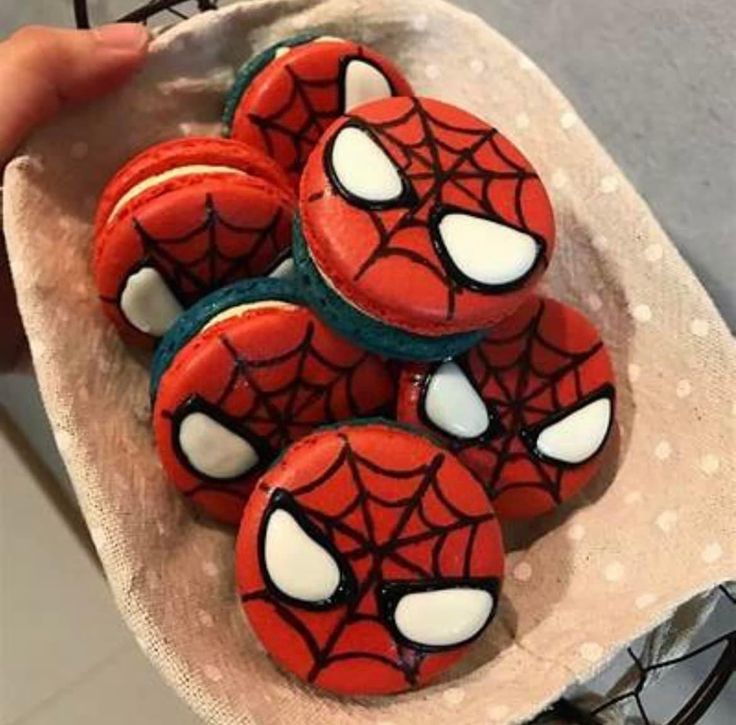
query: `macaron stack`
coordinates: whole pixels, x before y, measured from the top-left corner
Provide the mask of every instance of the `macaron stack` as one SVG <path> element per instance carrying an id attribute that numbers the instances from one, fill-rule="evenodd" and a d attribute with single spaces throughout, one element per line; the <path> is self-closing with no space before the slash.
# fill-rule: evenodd
<path id="1" fill-rule="evenodd" d="M 576 494 L 594 478 L 613 427 L 615 392 L 612 364 L 597 330 L 580 312 L 537 291 L 555 249 L 554 217 L 548 196 L 532 164 L 510 140 L 482 119 L 440 100 L 417 96 L 394 63 L 368 47 L 335 37 L 308 33 L 267 48 L 242 67 L 225 102 L 223 138 L 177 139 L 146 149 L 115 175 L 102 195 L 95 224 L 94 268 L 103 308 L 128 344 L 154 349 L 151 380 L 154 437 L 167 478 L 199 511 L 226 524 L 239 525 L 235 563 L 238 591 L 251 626 L 275 661 L 309 683 L 342 694 L 389 694 L 424 685 L 458 660 L 492 620 L 498 605 L 504 558 L 499 519 L 527 518 L 546 513 Z"/>

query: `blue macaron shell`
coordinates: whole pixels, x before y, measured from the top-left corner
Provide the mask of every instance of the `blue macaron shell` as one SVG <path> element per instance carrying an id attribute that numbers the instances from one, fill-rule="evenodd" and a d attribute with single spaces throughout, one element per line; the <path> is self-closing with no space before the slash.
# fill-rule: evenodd
<path id="1" fill-rule="evenodd" d="M 361 312 L 341 298 L 322 278 L 310 255 L 302 231 L 299 217 L 295 214 L 293 236 L 293 256 L 297 274 L 297 283 L 305 300 L 323 320 L 329 326 L 357 345 L 385 357 L 418 362 L 428 362 L 441 360 L 458 355 L 478 343 L 486 335 L 483 330 L 432 337 L 418 335 L 383 323 Z"/>
<path id="2" fill-rule="evenodd" d="M 255 278 L 240 281 L 218 290 L 201 299 L 178 318 L 162 339 L 156 350 L 151 366 L 150 389 L 150 397 L 154 400 L 162 377 L 180 349 L 196 336 L 209 320 L 218 314 L 234 306 L 270 300 L 304 304 L 304 299 L 295 285 L 286 279 Z"/>
<path id="3" fill-rule="evenodd" d="M 283 40 L 267 48 L 256 55 L 244 64 L 238 72 L 226 98 L 225 107 L 222 120 L 222 132 L 225 137 L 230 137 L 232 130 L 232 123 L 240 101 L 247 88 L 258 74 L 275 58 L 277 50 L 284 47 L 293 47 L 305 44 L 320 36 L 317 32 L 306 32 Z"/>

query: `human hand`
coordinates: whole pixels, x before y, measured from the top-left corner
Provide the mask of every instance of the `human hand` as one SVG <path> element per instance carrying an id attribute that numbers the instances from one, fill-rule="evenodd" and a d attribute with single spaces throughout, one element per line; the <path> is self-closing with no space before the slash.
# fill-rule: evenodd
<path id="1" fill-rule="evenodd" d="M 47 121 L 69 104 L 90 100 L 115 89 L 139 69 L 145 60 L 149 36 L 145 27 L 135 24 L 117 24 L 86 31 L 67 30 L 33 26 L 22 28 L 7 40 L 0 43 L 0 169 L 34 128 Z M 4 244 L 0 243 L 0 318 L 2 325 L 0 336 L 0 371 L 7 371 L 18 365 L 25 350 L 25 339 L 16 306 Z"/>

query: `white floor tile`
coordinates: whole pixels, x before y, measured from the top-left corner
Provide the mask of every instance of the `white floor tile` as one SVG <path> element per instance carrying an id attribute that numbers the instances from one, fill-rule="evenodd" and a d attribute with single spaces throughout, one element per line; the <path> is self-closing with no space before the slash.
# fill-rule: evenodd
<path id="1" fill-rule="evenodd" d="M 184 705 L 156 674 L 142 653 L 133 645 L 102 664 L 75 686 L 63 692 L 13 725 L 116 725 L 147 724 L 166 725 L 201 725 L 202 721 Z"/>

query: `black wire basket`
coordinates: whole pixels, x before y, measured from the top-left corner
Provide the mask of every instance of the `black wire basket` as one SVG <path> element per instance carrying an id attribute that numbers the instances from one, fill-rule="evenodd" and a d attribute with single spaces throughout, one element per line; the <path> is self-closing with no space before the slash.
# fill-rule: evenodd
<path id="1" fill-rule="evenodd" d="M 103 22 L 140 22 L 146 24 L 152 21 L 173 22 L 188 18 L 197 13 L 217 9 L 219 0 L 149 0 L 149 2 L 143 3 L 118 17 L 105 18 Z M 78 28 L 89 28 L 94 24 L 89 6 L 89 0 L 73 0 L 75 21 Z"/>

